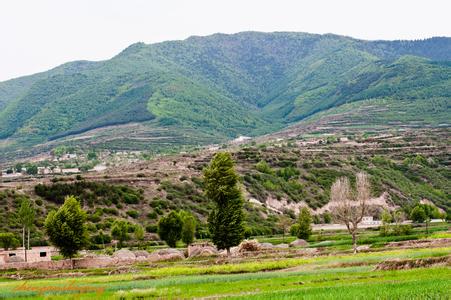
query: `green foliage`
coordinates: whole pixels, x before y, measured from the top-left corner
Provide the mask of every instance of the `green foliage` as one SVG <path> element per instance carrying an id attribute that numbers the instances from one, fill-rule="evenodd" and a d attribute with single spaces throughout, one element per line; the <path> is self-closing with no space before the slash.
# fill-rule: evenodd
<path id="1" fill-rule="evenodd" d="M 298 236 L 299 228 L 299 224 L 297 223 L 295 224 L 293 224 L 290 228 L 290 235 L 293 236 Z"/>
<path id="2" fill-rule="evenodd" d="M 424 222 L 426 220 L 427 216 L 422 206 L 417 206 L 412 209 L 410 216 L 413 222 L 420 223 Z"/>
<path id="3" fill-rule="evenodd" d="M 19 244 L 19 241 L 13 233 L 0 233 L 0 247 L 6 250 L 10 249 L 11 248 L 15 249 Z"/>
<path id="4" fill-rule="evenodd" d="M 393 121 L 413 122 L 420 120 L 424 124 L 440 124 L 449 119 L 449 108 L 446 101 L 449 97 L 450 67 L 446 61 L 451 59 L 448 53 L 450 38 L 406 42 L 392 41 L 361 41 L 342 36 L 316 35 L 301 33 L 267 33 L 245 32 L 232 35 L 216 35 L 177 42 L 167 42 L 149 45 L 139 44 L 132 45 L 108 61 L 94 62 L 78 61 L 65 64 L 45 72 L 0 83 L 0 139 L 8 138 L 13 142 L 5 147 L 11 153 L 24 145 L 33 145 L 106 126 L 140 122 L 143 132 L 163 130 L 171 133 L 170 138 L 152 143 L 156 146 L 170 148 L 175 144 L 191 144 L 220 142 L 240 134 L 255 135 L 273 131 L 300 120 L 332 109 L 345 107 L 353 111 L 365 101 L 372 101 L 375 118 L 368 118 L 366 114 L 355 113 L 355 118 L 366 123 Z M 108 141 L 105 145 L 120 145 L 124 147 L 144 147 L 142 142 L 125 135 L 118 141 Z M 388 104 L 398 108 L 379 113 Z M 190 133 L 189 139 L 183 137 L 186 132 Z M 397 109 L 407 113 L 401 115 Z M 94 141 L 95 136 L 85 142 Z"/>
<path id="5" fill-rule="evenodd" d="M 86 213 L 81 209 L 80 204 L 73 196 L 67 196 L 64 203 L 57 211 L 51 211 L 48 215 L 45 221 L 45 229 L 51 243 L 58 248 L 61 254 L 65 257 L 71 258 L 87 245 L 88 241 L 86 225 L 85 226 L 86 218 Z"/>
<path id="6" fill-rule="evenodd" d="M 382 236 L 386 236 L 389 234 L 390 228 L 390 224 L 392 220 L 392 216 L 388 210 L 384 210 L 381 217 L 382 221 L 382 224 L 380 228 L 380 235 Z"/>
<path id="7" fill-rule="evenodd" d="M 176 243 L 182 238 L 183 221 L 179 214 L 175 211 L 171 211 L 168 215 L 161 218 L 158 223 L 158 234 L 162 240 L 163 240 L 172 248 L 176 247 Z"/>
<path id="8" fill-rule="evenodd" d="M 139 214 L 139 212 L 135 210 L 129 210 L 125 213 L 127 213 L 127 215 L 135 219 L 138 218 Z"/>
<path id="9" fill-rule="evenodd" d="M 332 217 L 330 213 L 326 212 L 325 214 L 324 212 L 323 219 L 324 223 L 326 224 L 330 224 L 332 221 Z"/>
<path id="10" fill-rule="evenodd" d="M 143 227 L 139 225 L 135 225 L 134 228 L 134 236 L 136 240 L 141 242 L 142 241 L 144 240 L 144 231 Z"/>
<path id="11" fill-rule="evenodd" d="M 262 160 L 256 164 L 256 169 L 260 172 L 268 174 L 274 174 L 274 172 L 271 168 L 267 162 Z"/>
<path id="12" fill-rule="evenodd" d="M 208 199 L 215 203 L 215 207 L 210 214 L 208 219 L 210 232 L 213 243 L 220 249 L 226 249 L 229 251 L 230 247 L 238 245 L 243 239 L 245 230 L 244 226 L 243 199 L 240 189 L 238 185 L 239 177 L 234 168 L 234 163 L 230 154 L 226 152 L 220 152 L 215 155 L 208 166 L 204 170 L 204 187 L 205 193 Z"/>
<path id="13" fill-rule="evenodd" d="M 310 211 L 307 207 L 303 207 L 300 212 L 299 214 L 298 223 L 299 226 L 297 232 L 297 237 L 301 239 L 307 240 L 310 236 L 312 234 L 312 230 L 311 223 L 313 222 L 312 217 L 310 213 Z"/>
<path id="14" fill-rule="evenodd" d="M 111 231 L 113 238 L 119 241 L 119 246 L 121 249 L 124 245 L 124 241 L 128 240 L 129 238 L 128 231 L 129 233 L 129 224 L 127 221 L 121 220 L 115 220 L 113 224 Z"/>
<path id="15" fill-rule="evenodd" d="M 29 164 L 25 165 L 25 166 L 27 174 L 32 175 L 36 175 L 38 172 L 38 167 L 34 164 Z"/>
<path id="16" fill-rule="evenodd" d="M 183 210 L 179 212 L 179 214 L 183 222 L 183 226 L 181 234 L 181 238 L 183 242 L 187 245 L 191 244 L 194 240 L 195 235 L 196 231 L 196 220 L 192 214 Z"/>
<path id="17" fill-rule="evenodd" d="M 440 218 L 440 214 L 437 208 L 431 205 L 427 204 L 417 204 L 412 210 L 410 216 L 413 222 L 420 223 L 424 223 L 427 219 Z"/>
<path id="18" fill-rule="evenodd" d="M 107 183 L 97 182 L 92 182 L 83 180 L 70 183 L 56 183 L 51 185 L 39 184 L 35 186 L 35 193 L 40 196 L 54 203 L 61 203 L 67 195 L 73 195 L 84 202 L 84 204 L 92 205 L 95 203 L 102 203 L 108 205 L 121 203 L 132 204 L 137 204 L 143 199 L 143 195 L 139 191 L 124 185 L 112 185 Z"/>
<path id="19" fill-rule="evenodd" d="M 31 201 L 27 198 L 24 198 L 21 202 L 20 208 L 19 209 L 17 213 L 17 217 L 20 223 L 24 229 L 30 229 L 33 225 L 33 223 L 35 219 L 35 214 L 36 214 L 35 210 L 32 205 Z"/>

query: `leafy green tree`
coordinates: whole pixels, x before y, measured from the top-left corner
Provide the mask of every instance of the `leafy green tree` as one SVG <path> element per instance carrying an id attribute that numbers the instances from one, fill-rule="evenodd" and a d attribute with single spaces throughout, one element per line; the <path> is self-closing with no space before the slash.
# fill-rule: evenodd
<path id="1" fill-rule="evenodd" d="M 418 223 L 422 223 L 426 220 L 427 216 L 422 206 L 415 206 L 412 210 L 410 216 L 413 222 Z"/>
<path id="2" fill-rule="evenodd" d="M 297 233 L 297 237 L 301 239 L 307 240 L 310 236 L 312 233 L 312 229 L 311 224 L 313 220 L 309 210 L 307 207 L 303 207 L 300 212 L 298 221 L 299 227 Z"/>
<path id="3" fill-rule="evenodd" d="M 382 213 L 381 220 L 382 218 L 382 224 L 380 228 L 380 235 L 382 236 L 386 236 L 389 234 L 390 228 L 390 224 L 392 220 L 392 216 L 388 210 L 384 210 Z"/>
<path id="4" fill-rule="evenodd" d="M 27 250 L 29 250 L 30 246 L 30 230 L 33 226 L 34 221 L 35 217 L 35 211 L 32 205 L 30 200 L 27 198 L 23 198 L 25 199 L 22 199 L 20 207 L 17 213 L 17 217 L 19 222 L 22 226 L 22 245 L 24 249 L 24 253 L 25 261 L 27 261 Z M 25 235 L 26 230 L 27 232 L 27 245 L 25 242 L 26 238 Z"/>
<path id="5" fill-rule="evenodd" d="M 187 245 L 191 244 L 194 240 L 196 229 L 196 220 L 192 214 L 183 210 L 179 212 L 179 214 L 183 222 L 183 226 L 181 235 L 182 237 L 182 241 Z"/>
<path id="6" fill-rule="evenodd" d="M 176 247 L 177 241 L 181 239 L 182 236 L 183 222 L 179 214 L 175 211 L 171 211 L 168 215 L 161 218 L 158 223 L 158 233 L 161 239 L 165 241 L 172 248 Z"/>
<path id="7" fill-rule="evenodd" d="M 27 174 L 32 175 L 36 175 L 38 172 L 38 167 L 36 165 L 32 164 L 28 164 L 26 167 L 26 170 Z"/>
<path id="8" fill-rule="evenodd" d="M 230 154 L 231 153 L 221 152 L 215 155 L 209 165 L 204 170 L 204 190 L 207 198 L 214 202 L 215 206 L 208 219 L 209 225 L 209 230 L 211 234 L 213 243 L 220 249 L 226 249 L 228 254 L 230 254 L 230 248 L 237 245 L 243 240 L 245 229 L 243 219 L 244 219 L 243 206 L 243 196 L 238 184 L 240 179 L 234 168 L 234 163 Z"/>
<path id="9" fill-rule="evenodd" d="M 15 248 L 19 245 L 19 241 L 18 240 L 13 233 L 0 233 L 0 247 L 5 248 L 3 249 L 7 250 L 10 248 Z"/>
<path id="10" fill-rule="evenodd" d="M 23 163 L 20 163 L 20 162 L 16 164 L 15 167 L 15 171 L 17 172 L 21 172 L 23 167 Z"/>
<path id="11" fill-rule="evenodd" d="M 300 224 L 297 223 L 293 224 L 290 228 L 290 235 L 293 236 L 297 236 L 298 234 L 299 229 L 299 225 Z"/>
<path id="12" fill-rule="evenodd" d="M 119 248 L 122 248 L 124 244 L 124 241 L 128 240 L 129 238 L 128 232 L 129 228 L 129 223 L 123 220 L 116 220 L 113 224 L 112 228 L 111 233 L 113 237 L 114 238 L 119 241 Z"/>
<path id="13" fill-rule="evenodd" d="M 137 224 L 136 224 L 134 228 L 134 236 L 135 238 L 138 242 L 138 246 L 141 247 L 142 243 L 144 240 L 144 230 L 142 226 Z"/>
<path id="14" fill-rule="evenodd" d="M 74 196 L 67 196 L 64 203 L 57 211 L 51 211 L 48 215 L 45 221 L 45 229 L 51 243 L 58 248 L 60 252 L 64 257 L 72 259 L 77 252 L 87 246 L 88 242 L 86 223 L 87 216 L 85 211 L 81 209 L 80 204 Z"/>

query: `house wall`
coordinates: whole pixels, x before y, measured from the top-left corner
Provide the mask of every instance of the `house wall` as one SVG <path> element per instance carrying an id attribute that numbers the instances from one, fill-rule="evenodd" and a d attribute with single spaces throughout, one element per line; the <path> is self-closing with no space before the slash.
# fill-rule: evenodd
<path id="1" fill-rule="evenodd" d="M 27 262 L 31 263 L 32 262 L 42 262 L 51 261 L 51 257 L 59 252 L 53 247 L 34 247 L 27 251 Z M 25 256 L 24 249 L 21 247 L 14 250 L 0 250 L 0 264 L 5 264 L 10 263 L 9 261 L 11 257 L 19 257 L 23 261 L 25 261 Z M 41 252 L 46 254 L 45 256 L 41 256 Z"/>

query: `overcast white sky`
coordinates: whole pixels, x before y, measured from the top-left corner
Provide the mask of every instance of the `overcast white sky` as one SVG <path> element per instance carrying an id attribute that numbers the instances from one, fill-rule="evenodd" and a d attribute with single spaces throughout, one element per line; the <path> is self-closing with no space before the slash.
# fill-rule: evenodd
<path id="1" fill-rule="evenodd" d="M 298 31 L 316 33 L 335 33 L 365 39 L 415 39 L 436 36 L 451 36 L 451 0 L 379 0 L 375 1 L 357 0 L 273 0 L 124 0 L 0 0 L 0 81 L 49 69 L 65 62 L 79 59 L 96 60 L 108 59 L 132 43 L 140 41 L 151 43 L 167 40 L 182 39 L 192 35 L 206 35 L 218 32 L 231 33 L 248 30 L 263 31 Z"/>

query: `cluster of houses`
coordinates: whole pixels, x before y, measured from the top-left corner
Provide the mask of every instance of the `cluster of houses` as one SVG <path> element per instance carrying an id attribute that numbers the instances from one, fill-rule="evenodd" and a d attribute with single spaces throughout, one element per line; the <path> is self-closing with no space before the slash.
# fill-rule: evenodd
<path id="1" fill-rule="evenodd" d="M 80 173 L 80 172 L 79 168 L 65 168 L 53 167 L 55 168 L 47 167 L 38 167 L 38 174 L 41 175 L 62 174 L 75 174 Z M 1 177 L 6 178 L 11 178 L 20 177 L 26 175 L 26 173 L 24 172 L 8 172 L 8 169 L 6 169 L 1 171 Z"/>

